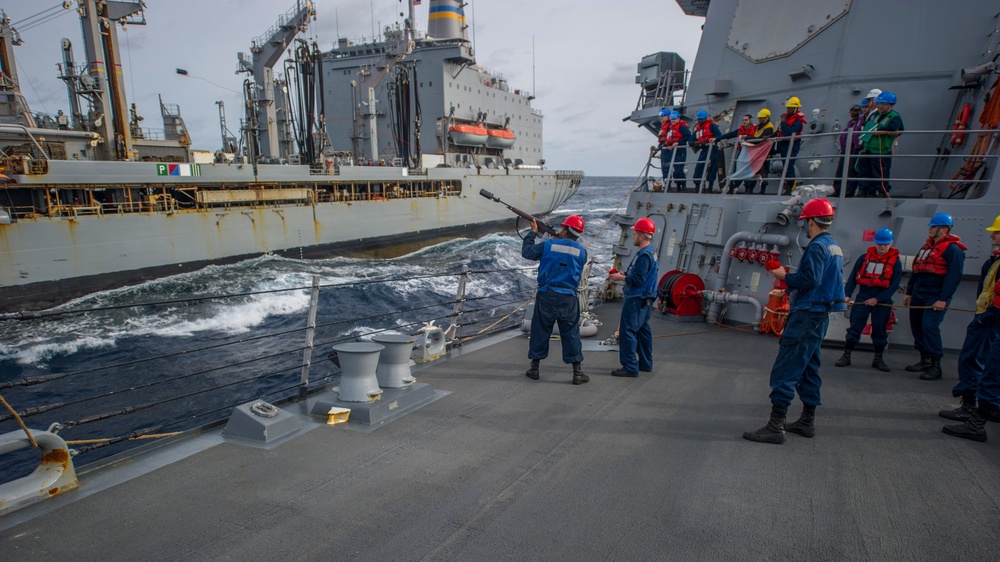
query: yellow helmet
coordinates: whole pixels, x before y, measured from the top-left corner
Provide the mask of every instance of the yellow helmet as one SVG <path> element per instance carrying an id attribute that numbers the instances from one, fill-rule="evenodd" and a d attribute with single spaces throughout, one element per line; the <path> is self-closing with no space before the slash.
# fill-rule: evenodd
<path id="1" fill-rule="evenodd" d="M 771 116 L 771 112 L 767 108 L 763 108 L 757 113 L 757 117 L 760 118 L 768 118 Z"/>
<path id="2" fill-rule="evenodd" d="M 793 96 L 788 99 L 786 103 L 786 107 L 791 108 L 801 108 L 801 103 L 798 97 Z"/>
<path id="3" fill-rule="evenodd" d="M 998 215 L 995 219 L 992 226 L 986 228 L 987 231 L 992 232 L 1000 231 L 1000 215 Z"/>

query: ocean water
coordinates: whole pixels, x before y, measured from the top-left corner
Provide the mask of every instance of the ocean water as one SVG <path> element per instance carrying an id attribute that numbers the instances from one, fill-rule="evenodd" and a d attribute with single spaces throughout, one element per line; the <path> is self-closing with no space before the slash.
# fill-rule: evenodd
<path id="1" fill-rule="evenodd" d="M 336 379 L 339 371 L 326 357 L 335 343 L 366 338 L 376 331 L 415 333 L 430 318 L 446 327 L 463 266 L 473 271 L 466 287 L 468 300 L 461 333 L 467 336 L 483 330 L 532 297 L 536 264 L 520 257 L 521 238 L 513 227 L 473 239 L 460 237 L 393 259 L 356 259 L 302 260 L 265 256 L 86 296 L 53 310 L 68 313 L 37 320 L 0 322 L 0 385 L 38 377 L 60 377 L 40 384 L 0 388 L 0 393 L 15 410 L 61 405 L 24 418 L 29 428 L 44 429 L 54 422 L 68 426 L 59 433 L 67 440 L 108 439 L 144 429 L 158 434 L 184 430 L 224 418 L 235 405 L 262 398 L 272 401 L 295 395 L 300 378 L 312 276 L 319 275 L 321 286 L 310 380 L 312 389 Z M 619 241 L 621 229 L 609 220 L 625 203 L 636 178 L 585 177 L 577 195 L 546 219 L 555 227 L 569 214 L 581 214 L 588 226 L 581 240 L 595 262 L 590 283 L 600 285 L 612 263 L 611 246 Z M 93 444 L 71 445 L 85 450 L 75 461 L 79 467 L 135 445 L 136 440 L 93 449 Z M 0 483 L 17 476 L 31 453 L 0 456 Z M 128 409 L 135 412 L 85 424 L 81 420 Z M 0 422 L 0 434 L 20 430 L 14 420 Z M 522 313 L 516 313 L 499 326 L 519 326 Z"/>

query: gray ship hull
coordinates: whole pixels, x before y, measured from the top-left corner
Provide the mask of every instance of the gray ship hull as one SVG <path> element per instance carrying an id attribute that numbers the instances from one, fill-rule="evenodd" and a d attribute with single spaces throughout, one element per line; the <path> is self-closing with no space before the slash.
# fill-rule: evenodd
<path id="1" fill-rule="evenodd" d="M 116 214 L 107 212 L 87 214 L 88 206 L 72 207 L 79 212 L 65 216 L 38 216 L 0 225 L 0 282 L 5 288 L 0 307 L 4 311 L 56 304 L 76 296 L 168 274 L 192 270 L 213 263 L 225 263 L 273 252 L 297 258 L 322 257 L 381 247 L 405 245 L 449 235 L 466 235 L 510 220 L 512 216 L 503 206 L 485 200 L 477 194 L 483 187 L 531 214 L 547 214 L 573 195 L 583 174 L 534 170 L 479 170 L 464 168 L 431 168 L 422 176 L 409 174 L 405 168 L 373 167 L 342 167 L 338 175 L 318 178 L 301 166 L 258 166 L 258 181 L 293 192 L 326 193 L 335 199 L 341 186 L 374 184 L 407 186 L 419 182 L 452 187 L 438 196 L 394 197 L 390 189 L 366 200 L 318 201 L 314 194 L 294 205 L 281 201 L 234 205 L 221 204 L 195 209 L 174 208 Z M 18 185 L 45 184 L 69 188 L 82 172 L 99 174 L 103 183 L 135 184 L 140 174 L 147 174 L 156 164 L 52 162 L 52 171 L 44 176 L 15 176 Z M 215 183 L 253 184 L 252 166 L 201 165 L 198 177 L 184 176 L 161 178 L 157 187 Z M 226 194 L 222 189 L 207 194 Z"/>

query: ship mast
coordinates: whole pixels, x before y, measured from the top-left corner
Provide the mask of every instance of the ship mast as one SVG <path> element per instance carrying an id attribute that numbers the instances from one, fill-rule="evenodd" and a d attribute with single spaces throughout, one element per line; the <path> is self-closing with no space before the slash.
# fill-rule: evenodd
<path id="1" fill-rule="evenodd" d="M 128 121 L 129 116 L 125 94 L 124 81 L 119 60 L 119 48 L 115 24 L 145 25 L 142 2 L 127 2 L 107 0 L 78 0 L 86 52 L 90 76 L 96 80 L 97 87 L 92 98 L 94 117 L 92 125 L 105 141 L 99 149 L 101 158 L 108 160 L 128 160 L 135 156 L 132 138 Z"/>

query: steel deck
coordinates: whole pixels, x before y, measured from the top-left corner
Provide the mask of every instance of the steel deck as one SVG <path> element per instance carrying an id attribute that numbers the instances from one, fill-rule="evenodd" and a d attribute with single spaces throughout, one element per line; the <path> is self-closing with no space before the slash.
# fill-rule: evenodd
<path id="1" fill-rule="evenodd" d="M 140 458 L 82 476 L 80 489 L 0 519 L 0 543 L 10 560 L 94 559 L 111 560 L 424 560 L 859 560 L 994 560 L 1000 540 L 1000 430 L 989 424 L 992 440 L 981 444 L 942 435 L 938 409 L 953 406 L 955 355 L 945 356 L 946 380 L 926 383 L 902 369 L 914 353 L 895 349 L 886 354 L 892 373 L 871 370 L 868 353 L 858 350 L 852 368 L 832 367 L 841 350 L 824 348 L 824 392 L 814 440 L 791 434 L 782 446 L 747 442 L 740 435 L 765 423 L 769 411 L 767 378 L 778 345 L 775 339 L 730 329 L 709 333 L 706 324 L 674 323 L 654 314 L 655 371 L 631 380 L 608 375 L 618 365 L 616 352 L 586 351 L 587 385 L 573 386 L 555 341 L 539 382 L 525 378 L 527 340 L 519 336 L 433 364 L 415 376 L 448 395 L 373 432 L 323 425 L 271 448 L 258 448 L 222 443 L 217 432 L 162 448 L 166 466 L 102 490 L 152 461 Z M 615 328 L 618 307 L 600 307 L 602 339 Z M 789 413 L 794 420 L 801 408 L 797 402 Z"/>

